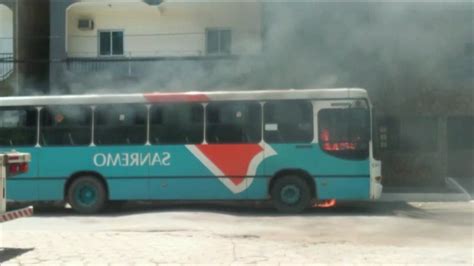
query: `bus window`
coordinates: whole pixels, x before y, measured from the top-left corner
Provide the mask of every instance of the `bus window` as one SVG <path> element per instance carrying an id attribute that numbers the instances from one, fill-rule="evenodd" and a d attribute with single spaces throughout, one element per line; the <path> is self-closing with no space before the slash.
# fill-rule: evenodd
<path id="1" fill-rule="evenodd" d="M 321 109 L 318 114 L 319 127 L 319 142 L 322 149 L 327 152 L 341 158 L 350 159 L 363 159 L 368 158 L 370 133 L 370 116 L 368 110 L 360 108 L 352 108 L 348 109 Z"/>
<path id="2" fill-rule="evenodd" d="M 87 106 L 54 106 L 50 107 L 42 108 L 40 115 L 40 144 L 43 146 L 71 146 L 90 145 L 91 141 L 91 108 Z"/>
<path id="3" fill-rule="evenodd" d="M 27 107 L 25 108 L 0 109 L 0 146 L 32 146 L 36 145 L 37 139 L 37 110 L 34 108 Z"/>
<path id="4" fill-rule="evenodd" d="M 311 102 L 307 101 L 276 101 L 274 102 L 267 102 L 264 106 L 264 133 L 265 141 L 269 143 L 311 143 L 313 140 L 313 108 Z"/>
<path id="5" fill-rule="evenodd" d="M 261 139 L 261 105 L 257 102 L 221 102 L 217 103 L 211 103 L 207 105 L 207 121 L 206 138 L 208 143 L 258 143 Z"/>
<path id="6" fill-rule="evenodd" d="M 94 142 L 97 145 L 107 145 L 146 144 L 146 132 L 147 110 L 146 105 L 134 104 L 115 104 L 113 105 L 105 105 L 97 106 L 95 110 Z"/>
<path id="7" fill-rule="evenodd" d="M 192 104 L 171 104 L 155 105 L 150 108 L 150 142 L 153 144 L 199 144 L 203 142 L 204 122 L 204 109 L 202 105 L 194 103 Z"/>

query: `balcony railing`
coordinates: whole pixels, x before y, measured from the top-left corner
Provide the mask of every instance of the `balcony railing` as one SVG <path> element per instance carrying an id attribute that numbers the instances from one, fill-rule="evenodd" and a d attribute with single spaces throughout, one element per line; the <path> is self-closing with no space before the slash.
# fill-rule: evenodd
<path id="1" fill-rule="evenodd" d="M 212 66 L 214 63 L 221 62 L 224 60 L 233 60 L 238 57 L 228 55 L 226 56 L 198 57 L 194 56 L 184 57 L 148 57 L 144 58 L 122 57 L 115 57 L 105 58 L 101 57 L 93 58 L 68 58 L 66 61 L 66 67 L 67 71 L 79 76 L 92 74 L 97 75 L 105 75 L 125 77 L 138 78 L 145 76 L 153 75 L 155 73 L 172 69 L 189 68 L 190 70 L 194 67 Z"/>
<path id="2" fill-rule="evenodd" d="M 205 40 L 205 34 L 202 32 L 188 32 L 186 33 L 169 33 L 147 34 L 123 34 L 122 46 L 124 46 L 123 55 L 125 57 L 172 57 L 195 56 L 205 56 L 204 48 Z M 85 35 L 67 35 L 67 42 L 68 49 L 67 53 L 68 57 L 79 58 L 94 58 L 98 56 L 99 41 L 97 36 Z"/>
<path id="3" fill-rule="evenodd" d="M 13 72 L 14 68 L 14 60 L 13 53 L 0 53 L 0 81 L 6 80 Z"/>

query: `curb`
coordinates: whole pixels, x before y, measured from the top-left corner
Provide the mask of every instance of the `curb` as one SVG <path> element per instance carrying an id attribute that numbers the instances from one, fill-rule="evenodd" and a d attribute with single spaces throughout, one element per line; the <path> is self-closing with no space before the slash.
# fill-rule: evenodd
<path id="1" fill-rule="evenodd" d="M 6 222 L 9 221 L 20 218 L 28 217 L 33 215 L 33 207 L 31 206 L 25 208 L 13 211 L 8 212 L 1 215 L 0 216 L 0 223 Z"/>
<path id="2" fill-rule="evenodd" d="M 468 194 L 462 193 L 383 193 L 379 201 L 386 202 L 394 202 L 398 201 L 411 202 L 468 202 L 472 200 Z"/>
<path id="3" fill-rule="evenodd" d="M 461 186 L 454 178 L 450 177 L 446 177 L 445 182 L 450 186 L 455 189 L 460 193 L 463 193 L 468 198 L 471 200 L 473 199 L 471 196 L 464 187 Z"/>

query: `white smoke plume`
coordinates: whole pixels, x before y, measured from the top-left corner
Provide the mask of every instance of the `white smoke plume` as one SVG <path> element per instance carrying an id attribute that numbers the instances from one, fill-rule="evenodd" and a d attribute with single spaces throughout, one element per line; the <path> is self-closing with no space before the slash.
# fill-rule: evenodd
<path id="1" fill-rule="evenodd" d="M 402 94 L 406 91 L 454 87 L 458 88 L 472 85 L 472 50 L 472 46 L 472 30 L 473 8 L 470 3 L 434 2 L 411 3 L 341 2 L 286 2 L 282 3 L 266 2 L 264 6 L 263 16 L 264 24 L 264 48 L 260 56 L 215 60 L 168 60 L 156 62 L 132 62 L 132 68 L 137 74 L 135 79 L 125 78 L 129 62 L 110 63 L 106 71 L 98 72 L 72 82 L 69 88 L 69 93 L 134 91 L 171 91 L 194 90 L 289 88 L 326 87 L 365 87 L 372 91 L 389 92 L 396 90 Z M 74 80 L 76 73 L 70 73 L 70 80 L 67 76 L 65 81 Z"/>

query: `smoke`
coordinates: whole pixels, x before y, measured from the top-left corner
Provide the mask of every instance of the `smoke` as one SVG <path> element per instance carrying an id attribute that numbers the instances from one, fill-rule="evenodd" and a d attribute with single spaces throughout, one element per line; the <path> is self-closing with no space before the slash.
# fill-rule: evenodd
<path id="1" fill-rule="evenodd" d="M 172 91 L 203 90 L 332 87 L 365 87 L 372 93 L 385 95 L 403 101 L 407 94 L 416 90 L 420 93 L 440 89 L 456 89 L 469 87 L 472 83 L 472 53 L 466 55 L 472 36 L 473 9 L 471 3 L 378 3 L 358 2 L 354 3 L 324 2 L 290 2 L 278 3 L 268 2 L 263 5 L 264 47 L 261 55 L 223 59 L 144 61 L 106 63 L 106 71 L 95 72 L 74 82 L 77 73 L 72 71 L 66 79 L 70 84 L 69 93 L 101 92 Z"/>
<path id="2" fill-rule="evenodd" d="M 271 66 L 270 71 L 276 73 L 271 81 L 275 85 L 294 87 L 366 87 L 372 94 L 383 93 L 390 97 L 395 97 L 394 102 L 401 102 L 415 91 L 449 89 L 460 86 L 460 82 L 464 81 L 464 86 L 470 84 L 468 79 L 472 76 L 472 66 L 464 54 L 465 45 L 472 41 L 472 6 L 468 4 L 452 3 L 305 3 L 303 4 L 274 4 L 269 6 L 267 13 L 270 21 L 267 42 L 268 49 L 266 66 Z"/>

